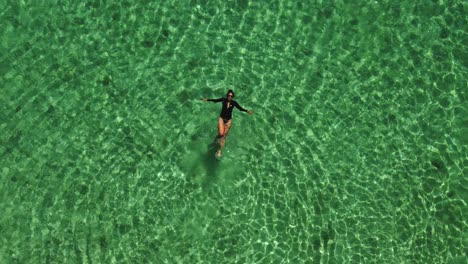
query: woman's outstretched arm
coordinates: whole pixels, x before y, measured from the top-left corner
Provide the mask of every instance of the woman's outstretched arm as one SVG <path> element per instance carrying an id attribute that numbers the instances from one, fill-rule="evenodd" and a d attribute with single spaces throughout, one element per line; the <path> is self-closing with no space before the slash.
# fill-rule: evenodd
<path id="1" fill-rule="evenodd" d="M 240 110 L 240 111 L 247 112 L 251 115 L 253 114 L 253 111 L 251 110 L 244 109 L 244 108 L 240 106 L 236 101 L 234 104 L 234 106 Z"/>
<path id="2" fill-rule="evenodd" d="M 223 98 L 213 99 L 202 98 L 201 100 L 203 101 L 218 102 L 222 102 L 223 100 Z"/>

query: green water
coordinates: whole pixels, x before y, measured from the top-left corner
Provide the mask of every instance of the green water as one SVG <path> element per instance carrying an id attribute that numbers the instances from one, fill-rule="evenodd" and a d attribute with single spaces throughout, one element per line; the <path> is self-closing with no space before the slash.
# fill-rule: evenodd
<path id="1" fill-rule="evenodd" d="M 459 1 L 269 1 L 137 1 L 24 1 L 2 0 L 0 6 L 0 263 L 468 263 L 468 182 L 466 176 L 468 152 L 467 68 L 468 64 L 467 1 Z M 209 146 L 217 132 L 217 119 L 222 105 L 198 100 L 223 96 L 232 87 L 240 105 L 255 112 L 253 116 L 234 110 L 232 126 L 220 162 L 214 158 L 215 149 Z"/>

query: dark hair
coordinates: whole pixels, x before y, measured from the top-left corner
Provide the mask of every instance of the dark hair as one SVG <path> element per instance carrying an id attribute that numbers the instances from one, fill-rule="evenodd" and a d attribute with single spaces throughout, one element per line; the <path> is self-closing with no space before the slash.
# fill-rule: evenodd
<path id="1" fill-rule="evenodd" d="M 232 93 L 233 95 L 233 97 L 235 97 L 235 93 L 232 91 L 234 90 L 229 89 L 229 90 L 226 95 L 226 96 L 230 93 Z"/>

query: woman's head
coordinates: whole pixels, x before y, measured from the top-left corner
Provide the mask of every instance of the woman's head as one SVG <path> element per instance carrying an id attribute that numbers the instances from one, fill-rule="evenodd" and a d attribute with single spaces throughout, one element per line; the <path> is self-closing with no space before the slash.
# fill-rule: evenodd
<path id="1" fill-rule="evenodd" d="M 233 91 L 233 90 L 230 89 L 227 93 L 226 96 L 227 98 L 232 100 L 233 99 L 235 95 Z"/>

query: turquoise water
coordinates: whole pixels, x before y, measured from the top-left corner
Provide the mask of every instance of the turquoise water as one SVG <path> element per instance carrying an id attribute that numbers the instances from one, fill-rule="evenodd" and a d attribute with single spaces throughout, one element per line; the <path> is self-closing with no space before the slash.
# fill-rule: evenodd
<path id="1" fill-rule="evenodd" d="M 468 160 L 467 65 L 467 1 L 270 1 L 238 1 L 122 1 L 114 3 L 101 1 L 0 1 L 0 196 L 0 263 L 467 263 L 468 243 L 468 187 L 466 168 Z M 202 102 L 199 98 L 219 98 L 232 88 L 240 105 L 255 112 L 252 116 L 235 110 L 232 124 L 220 162 L 215 159 L 212 145 L 221 104 Z"/>

